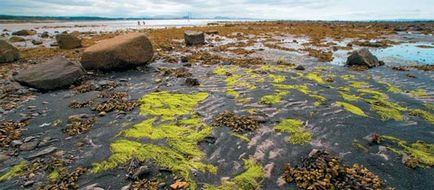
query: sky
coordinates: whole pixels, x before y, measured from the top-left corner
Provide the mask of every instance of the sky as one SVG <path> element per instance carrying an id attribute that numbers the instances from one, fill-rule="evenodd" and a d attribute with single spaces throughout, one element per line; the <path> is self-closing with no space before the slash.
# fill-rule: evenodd
<path id="1" fill-rule="evenodd" d="M 0 14 L 5 15 L 48 16 L 89 16 L 112 17 L 162 17 L 167 16 L 180 17 L 188 15 L 197 18 L 210 18 L 218 16 L 237 18 L 274 19 L 311 20 L 372 20 L 395 19 L 434 19 L 434 0 L 213 0 L 215 1 L 207 0 L 0 0 Z"/>

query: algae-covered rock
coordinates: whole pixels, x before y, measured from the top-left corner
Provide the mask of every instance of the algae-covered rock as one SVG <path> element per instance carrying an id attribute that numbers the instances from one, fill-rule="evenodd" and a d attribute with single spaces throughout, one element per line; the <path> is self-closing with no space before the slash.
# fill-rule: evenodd
<path id="1" fill-rule="evenodd" d="M 96 70 L 109 70 L 126 69 L 147 65 L 152 60 L 154 53 L 153 47 L 150 41 L 145 34 L 139 33 L 129 33 L 131 34 L 121 35 L 114 38 L 101 41 L 95 45 L 90 47 L 85 50 L 82 56 L 81 63 L 85 69 Z"/>
<path id="2" fill-rule="evenodd" d="M 365 48 L 361 49 L 362 50 L 352 52 L 352 53 L 348 58 L 346 64 L 349 66 L 365 66 L 369 68 L 371 68 L 376 67 L 381 65 L 380 62 L 377 57 L 372 54 L 368 49 Z"/>
<path id="3" fill-rule="evenodd" d="M 56 57 L 49 60 L 44 63 L 38 64 L 30 68 L 19 71 L 17 75 L 14 76 L 14 79 L 23 85 L 31 87 L 42 90 L 51 90 L 66 87 L 70 85 L 74 82 L 78 80 L 84 73 L 80 66 L 70 62 L 66 58 L 60 57 Z"/>
<path id="4" fill-rule="evenodd" d="M 18 49 L 4 40 L 0 40 L 0 63 L 6 63 L 15 61 L 19 59 L 20 57 L 20 55 Z"/>
<path id="5" fill-rule="evenodd" d="M 24 42 L 27 40 L 25 38 L 17 36 L 13 36 L 9 38 L 9 42 L 15 43 L 16 42 Z"/>

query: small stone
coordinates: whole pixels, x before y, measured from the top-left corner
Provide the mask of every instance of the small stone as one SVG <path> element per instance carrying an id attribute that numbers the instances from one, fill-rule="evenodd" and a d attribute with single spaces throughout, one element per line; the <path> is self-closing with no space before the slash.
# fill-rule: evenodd
<path id="1" fill-rule="evenodd" d="M 187 78 L 185 83 L 186 83 L 187 86 L 199 86 L 200 84 L 198 80 L 199 79 L 193 78 Z"/>
<path id="2" fill-rule="evenodd" d="M 0 164 L 10 159 L 10 156 L 2 152 L 0 152 Z"/>
<path id="3" fill-rule="evenodd" d="M 11 146 L 14 147 L 16 147 L 21 145 L 24 143 L 20 140 L 15 140 L 11 142 Z"/>
<path id="4" fill-rule="evenodd" d="M 34 181 L 32 180 L 28 181 L 27 181 L 22 185 L 25 187 L 29 187 L 33 185 L 34 183 Z"/>
<path id="5" fill-rule="evenodd" d="M 303 66 L 299 65 L 294 69 L 297 70 L 305 70 L 305 68 Z"/>
<path id="6" fill-rule="evenodd" d="M 181 60 L 182 63 L 185 63 L 189 61 L 189 58 L 186 56 L 181 56 L 180 60 Z"/>
<path id="7" fill-rule="evenodd" d="M 103 117 L 107 115 L 107 113 L 103 111 L 98 114 L 99 117 Z"/>
<path id="8" fill-rule="evenodd" d="M 20 145 L 19 149 L 22 151 L 29 151 L 33 150 L 38 146 L 39 142 L 39 140 L 35 140 L 37 139 L 33 140 L 29 142 L 23 143 L 25 144 Z"/>
<path id="9" fill-rule="evenodd" d="M 41 45 L 43 42 L 40 40 L 33 39 L 32 42 L 33 45 Z"/>
<path id="10" fill-rule="evenodd" d="M 40 151 L 37 153 L 33 154 L 29 156 L 30 159 L 46 155 L 47 154 L 49 154 L 55 151 L 56 150 L 58 149 L 55 147 L 50 147 L 45 149 L 41 151 Z"/>

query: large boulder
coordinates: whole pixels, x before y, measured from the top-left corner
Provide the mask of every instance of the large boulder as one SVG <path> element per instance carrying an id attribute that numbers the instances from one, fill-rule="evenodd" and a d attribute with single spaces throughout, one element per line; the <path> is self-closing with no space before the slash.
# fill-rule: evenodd
<path id="1" fill-rule="evenodd" d="M 352 52 L 352 53 L 348 58 L 346 64 L 349 66 L 365 66 L 369 68 L 380 66 L 381 64 L 377 57 L 372 54 L 368 49 L 364 48 L 363 49 L 356 51 Z"/>
<path id="2" fill-rule="evenodd" d="M 73 49 L 82 47 L 81 39 L 73 35 L 69 34 L 60 34 L 56 36 L 56 40 L 58 44 L 59 48 L 64 49 Z"/>
<path id="3" fill-rule="evenodd" d="M 17 74 L 13 76 L 16 81 L 23 85 L 27 86 L 41 90 L 50 90 L 57 89 L 69 86 L 80 78 L 84 73 L 80 65 L 75 64 L 69 61 L 63 57 L 55 57 L 45 62 L 34 66 L 20 71 Z"/>
<path id="4" fill-rule="evenodd" d="M 206 43 L 205 42 L 205 37 L 203 32 L 189 31 L 185 31 L 184 33 L 184 37 L 186 45 L 190 46 L 194 45 L 198 45 Z"/>
<path id="5" fill-rule="evenodd" d="M 154 53 L 152 44 L 145 34 L 139 33 L 129 33 L 131 34 L 122 35 L 115 37 L 111 39 L 104 40 L 86 49 L 83 53 L 81 61 L 82 66 L 86 69 L 93 70 L 100 70 L 104 71 L 111 70 L 115 70 L 132 68 L 143 65 L 146 65 L 152 60 Z"/>
<path id="6" fill-rule="evenodd" d="M 11 62 L 18 60 L 20 57 L 20 55 L 18 49 L 4 40 L 0 40 L 0 63 L 4 63 Z"/>
<path id="7" fill-rule="evenodd" d="M 25 30 L 20 30 L 12 33 L 12 35 L 23 36 L 35 35 L 36 33 L 36 31 L 32 30 L 27 30 L 23 29 Z"/>
<path id="8" fill-rule="evenodd" d="M 9 42 L 15 43 L 16 42 L 24 42 L 27 40 L 24 38 L 16 36 L 13 36 L 9 38 Z"/>

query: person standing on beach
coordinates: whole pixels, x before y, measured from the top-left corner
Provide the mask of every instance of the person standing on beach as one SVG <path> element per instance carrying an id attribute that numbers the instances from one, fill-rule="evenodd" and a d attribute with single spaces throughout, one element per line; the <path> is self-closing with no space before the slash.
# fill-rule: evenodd
<path id="1" fill-rule="evenodd" d="M 139 20 L 138 22 L 137 20 L 138 25 L 141 25 Z"/>

